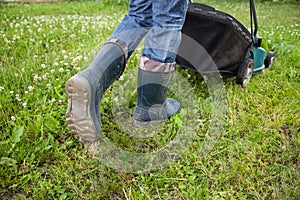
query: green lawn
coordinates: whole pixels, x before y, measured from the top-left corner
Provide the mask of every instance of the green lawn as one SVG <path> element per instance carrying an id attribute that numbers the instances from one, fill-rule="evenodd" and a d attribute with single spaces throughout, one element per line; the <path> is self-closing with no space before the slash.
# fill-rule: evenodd
<path id="1" fill-rule="evenodd" d="M 113 1 L 90 1 L 84 2 L 77 1 L 71 2 L 26 4 L 0 3 L 1 14 L 0 19 L 0 150 L 0 199 L 175 199 L 300 199 L 299 177 L 300 166 L 300 5 L 295 3 L 264 2 L 256 4 L 259 23 L 259 34 L 268 44 L 268 48 L 276 50 L 276 65 L 254 76 L 246 89 L 236 85 L 234 79 L 224 80 L 226 99 L 226 120 L 220 136 L 214 138 L 213 145 L 205 154 L 199 152 L 205 143 L 205 137 L 213 117 L 213 107 L 208 88 L 199 75 L 189 71 L 178 69 L 170 93 L 179 98 L 183 105 L 182 112 L 157 130 L 148 138 L 131 137 L 128 132 L 132 128 L 121 120 L 127 119 L 121 107 L 129 105 L 130 112 L 135 107 L 134 90 L 136 79 L 137 58 L 141 52 L 141 45 L 128 62 L 126 71 L 106 94 L 102 102 L 102 132 L 116 145 L 129 152 L 151 152 L 169 144 L 172 139 L 176 140 L 179 130 L 184 126 L 194 134 L 186 149 L 179 158 L 160 169 L 142 173 L 124 171 L 107 166 L 96 156 L 92 155 L 82 142 L 72 135 L 65 122 L 65 114 L 67 103 L 64 87 L 66 80 L 82 69 L 88 66 L 101 44 L 106 40 L 128 10 L 125 3 L 118 4 Z M 233 15 L 245 25 L 249 26 L 248 1 L 230 1 L 204 0 L 200 2 L 216 7 Z M 186 82 L 175 82 L 183 77 Z"/>

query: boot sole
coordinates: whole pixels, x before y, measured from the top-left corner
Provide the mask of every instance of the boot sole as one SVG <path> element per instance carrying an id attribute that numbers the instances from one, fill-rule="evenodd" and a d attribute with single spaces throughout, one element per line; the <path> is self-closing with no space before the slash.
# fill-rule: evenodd
<path id="1" fill-rule="evenodd" d="M 167 117 L 162 119 L 157 120 L 145 121 L 138 120 L 134 118 L 133 119 L 133 125 L 137 127 L 147 127 L 158 124 L 164 122 L 169 119 L 176 114 L 180 112 L 180 108 L 181 106 L 179 101 L 175 99 L 170 98 L 166 98 L 166 103 L 170 103 L 171 99 L 173 101 L 173 105 L 176 101 L 177 102 L 177 106 L 176 106 L 177 108 L 175 112 L 174 110 L 174 112 L 170 114 L 171 115 Z M 156 112 L 159 113 L 159 112 L 160 111 Z M 145 108 L 144 110 L 146 110 Z"/>
<path id="2" fill-rule="evenodd" d="M 87 80 L 83 77 L 79 75 L 75 75 L 68 80 L 66 84 L 66 90 L 68 101 L 68 106 L 66 114 L 66 121 L 69 127 L 74 134 L 79 137 L 86 142 L 92 142 L 96 140 L 97 132 L 96 125 L 91 115 L 91 90 L 90 85 Z"/>
<path id="3" fill-rule="evenodd" d="M 156 125 L 165 121 L 166 121 L 166 119 L 164 120 L 156 120 L 144 122 L 145 121 L 140 121 L 133 119 L 133 121 L 132 121 L 134 126 L 137 127 L 149 127 L 155 125 Z"/>

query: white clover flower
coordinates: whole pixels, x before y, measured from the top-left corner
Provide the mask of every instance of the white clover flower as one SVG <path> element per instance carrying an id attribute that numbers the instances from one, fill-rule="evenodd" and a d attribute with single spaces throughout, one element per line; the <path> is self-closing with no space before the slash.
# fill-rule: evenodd
<path id="1" fill-rule="evenodd" d="M 63 51 L 60 53 L 65 54 L 67 53 L 66 50 L 61 50 Z"/>
<path id="2" fill-rule="evenodd" d="M 45 80 L 48 80 L 48 75 L 46 74 L 41 77 Z"/>
<path id="3" fill-rule="evenodd" d="M 46 68 L 46 65 L 45 64 L 41 64 L 42 69 L 43 68 Z"/>
<path id="4" fill-rule="evenodd" d="M 15 116 L 11 116 L 11 120 L 14 121 L 16 120 L 16 117 Z"/>
<path id="5" fill-rule="evenodd" d="M 59 72 L 64 72 L 64 68 L 59 68 Z"/>
<path id="6" fill-rule="evenodd" d="M 38 75 L 34 75 L 33 77 L 35 81 L 40 77 Z"/>
<path id="7" fill-rule="evenodd" d="M 58 66 L 59 65 L 58 62 L 54 62 L 54 66 Z"/>
<path id="8" fill-rule="evenodd" d="M 26 102 L 23 102 L 22 105 L 24 108 L 28 105 L 27 104 Z"/>
<path id="9" fill-rule="evenodd" d="M 78 62 L 78 58 L 76 57 L 72 59 L 72 63 L 76 64 L 74 63 Z"/>
<path id="10" fill-rule="evenodd" d="M 28 94 L 29 92 L 27 90 L 23 93 Z"/>
<path id="11" fill-rule="evenodd" d="M 35 88 L 33 86 L 29 86 L 28 89 L 30 91 L 31 91 Z"/>
<path id="12" fill-rule="evenodd" d="M 124 81 L 124 77 L 122 76 L 120 76 L 119 79 L 120 81 Z"/>
<path id="13" fill-rule="evenodd" d="M 0 86 L 0 91 L 4 90 L 4 87 Z"/>
<path id="14" fill-rule="evenodd" d="M 10 91 L 10 94 L 13 94 L 14 92 L 15 91 Z"/>

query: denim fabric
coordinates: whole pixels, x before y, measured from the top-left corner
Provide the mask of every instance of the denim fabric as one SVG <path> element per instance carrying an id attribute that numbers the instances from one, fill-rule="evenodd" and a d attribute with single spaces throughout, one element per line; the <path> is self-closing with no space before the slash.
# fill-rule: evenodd
<path id="1" fill-rule="evenodd" d="M 130 56 L 140 42 L 145 36 L 143 52 L 143 55 L 153 60 L 165 63 L 170 63 L 175 62 L 176 56 L 181 39 L 181 30 L 184 23 L 188 2 L 188 0 L 130 0 L 129 4 L 130 6 L 128 14 L 124 18 L 116 29 L 115 29 L 110 38 L 118 39 L 126 43 L 128 47 Z"/>

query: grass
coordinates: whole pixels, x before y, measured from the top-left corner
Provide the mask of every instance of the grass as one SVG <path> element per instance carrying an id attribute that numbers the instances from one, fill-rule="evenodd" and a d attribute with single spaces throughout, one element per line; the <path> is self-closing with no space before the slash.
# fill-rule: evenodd
<path id="1" fill-rule="evenodd" d="M 177 77 L 184 76 L 187 81 L 180 84 L 174 81 L 170 92 L 183 102 L 183 111 L 164 126 L 158 132 L 147 139 L 132 137 L 128 134 L 127 126 L 120 128 L 120 124 L 124 124 L 124 111 L 122 106 L 129 104 L 131 111 L 134 106 L 134 94 L 128 88 L 134 91 L 136 74 L 137 57 L 142 47 L 139 47 L 127 64 L 127 70 L 119 81 L 104 96 L 102 110 L 103 132 L 116 144 L 129 151 L 150 152 L 166 145 L 175 138 L 181 126 L 195 125 L 192 129 L 196 136 L 182 155 L 175 161 L 161 169 L 145 173 L 128 173 L 108 167 L 90 153 L 81 142 L 71 134 L 65 123 L 66 100 L 64 86 L 67 79 L 88 65 L 99 47 L 109 36 L 126 12 L 126 5 L 105 1 L 99 2 L 90 1 L 86 2 L 67 2 L 36 4 L 1 3 L 0 32 L 0 103 L 0 199 L 7 199 L 300 199 L 299 181 L 300 137 L 300 70 L 299 33 L 300 23 L 299 4 L 291 4 L 267 2 L 257 4 L 259 23 L 259 33 L 269 44 L 268 48 L 276 50 L 276 63 L 274 67 L 254 76 L 247 88 L 243 89 L 230 79 L 224 81 L 227 105 L 226 112 L 227 120 L 220 136 L 211 150 L 201 158 L 196 150 L 201 147 L 212 116 L 211 99 L 205 84 L 198 75 L 190 71 L 178 70 Z M 201 1 L 236 16 L 245 26 L 249 24 L 247 2 L 221 1 Z M 187 114 L 194 109 L 200 114 L 189 118 Z M 182 87 L 189 83 L 192 87 Z M 123 115 L 118 118 L 117 111 Z"/>

